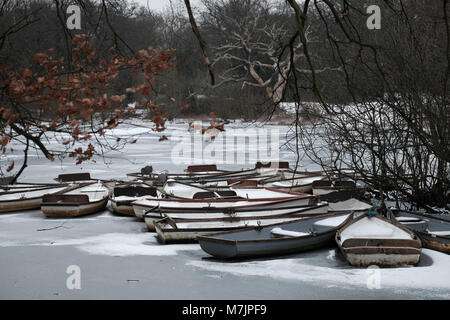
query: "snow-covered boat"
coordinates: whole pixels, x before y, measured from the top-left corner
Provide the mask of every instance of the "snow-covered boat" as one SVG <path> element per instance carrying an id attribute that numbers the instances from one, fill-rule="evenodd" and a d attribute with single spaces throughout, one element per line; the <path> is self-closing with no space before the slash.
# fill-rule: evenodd
<path id="1" fill-rule="evenodd" d="M 403 224 L 414 231 L 418 235 L 422 242 L 423 247 L 443 252 L 450 254 L 450 221 L 442 218 L 434 217 L 429 214 L 414 213 L 403 211 L 396 211 L 396 219 Z"/>
<path id="2" fill-rule="evenodd" d="M 178 211 L 202 212 L 213 211 L 218 209 L 231 208 L 268 209 L 285 207 L 299 207 L 311 205 L 318 201 L 313 195 L 295 193 L 277 190 L 270 188 L 230 188 L 226 199 L 219 199 L 215 198 L 205 199 L 168 199 L 148 198 L 136 201 L 132 203 L 135 214 L 138 218 L 143 218 L 146 212 L 155 208 L 162 212 L 171 211 L 169 212 Z"/>
<path id="3" fill-rule="evenodd" d="M 54 194 L 44 195 L 41 207 L 44 214 L 48 217 L 74 217 L 94 213 L 103 210 L 108 202 L 110 190 L 101 182 L 93 182 L 95 183 L 78 184 L 67 190 Z"/>
<path id="4" fill-rule="evenodd" d="M 281 190 L 285 190 L 295 192 L 311 192 L 312 188 L 312 183 L 315 181 L 326 179 L 326 175 L 319 175 L 315 175 L 303 177 L 288 179 L 282 179 L 275 181 L 271 181 L 263 184 L 265 185 L 263 186 L 275 188 Z"/>
<path id="5" fill-rule="evenodd" d="M 241 230 L 218 233 L 202 236 L 198 236 L 197 239 L 202 249 L 207 253 L 215 257 L 224 259 L 229 258 L 241 258 L 287 254 L 296 253 L 308 250 L 315 249 L 325 246 L 333 241 L 337 230 L 345 224 L 350 215 L 348 212 L 339 214 L 316 216 L 292 221 L 269 225 L 262 227 L 253 227 Z"/>
<path id="6" fill-rule="evenodd" d="M 219 170 L 217 169 L 216 165 L 192 165 L 187 168 L 185 173 L 171 173 L 173 174 L 162 172 L 154 172 L 152 167 L 148 166 L 141 169 L 141 172 L 130 173 L 126 175 L 130 181 L 140 180 L 143 181 L 153 181 L 161 178 L 161 175 L 164 175 L 165 179 L 173 179 L 177 180 L 182 179 L 190 179 L 194 177 L 203 178 L 222 174 L 231 173 L 231 171 Z M 162 181 L 163 184 L 166 181 Z"/>
<path id="7" fill-rule="evenodd" d="M 0 213 L 19 211 L 33 209 L 38 209 L 41 205 L 42 199 L 45 194 L 49 194 L 59 192 L 66 189 L 68 185 L 54 184 L 43 185 L 39 184 L 30 184 L 25 183 L 21 184 L 17 184 L 2 186 L 2 192 L 0 192 Z"/>
<path id="8" fill-rule="evenodd" d="M 388 219 L 378 214 L 371 215 L 364 213 L 354 217 L 336 233 L 336 242 L 341 251 L 351 265 L 358 266 L 368 266 L 373 265 L 390 266 L 418 264 L 421 252 L 421 241 L 414 233 L 398 222 L 394 220 Z"/>
<path id="9" fill-rule="evenodd" d="M 165 217 L 169 217 L 173 222 L 202 222 L 225 221 L 233 221 L 255 219 L 262 219 L 282 217 L 293 216 L 299 217 L 326 214 L 328 211 L 328 204 L 324 202 L 310 206 L 296 207 L 265 209 L 250 209 L 246 208 L 236 209 L 225 208 L 220 211 L 198 212 L 161 212 L 156 208 L 144 215 L 145 222 L 149 231 L 155 231 L 155 222 Z"/>
<path id="10" fill-rule="evenodd" d="M 147 184 L 143 183 L 129 183 L 127 184 L 120 184 L 114 187 L 110 197 L 111 205 L 113 212 L 123 215 L 135 216 L 133 208 L 131 203 L 143 197 L 154 197 L 158 196 L 159 192 L 156 188 Z"/>
<path id="11" fill-rule="evenodd" d="M 336 191 L 356 189 L 356 185 L 354 181 L 340 180 L 317 180 L 312 182 L 312 191 L 313 195 L 323 195 L 331 193 Z"/>
<path id="12" fill-rule="evenodd" d="M 330 212 L 351 211 L 358 212 L 365 211 L 371 208 L 373 206 L 372 205 L 368 203 L 354 198 L 350 198 L 350 199 L 342 201 L 334 202 L 330 202 L 329 205 L 329 210 Z"/>

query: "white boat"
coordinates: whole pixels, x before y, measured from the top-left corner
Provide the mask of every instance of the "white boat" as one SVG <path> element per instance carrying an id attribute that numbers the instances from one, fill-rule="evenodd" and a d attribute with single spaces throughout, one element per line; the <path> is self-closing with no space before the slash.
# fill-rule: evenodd
<path id="1" fill-rule="evenodd" d="M 328 204 L 325 202 L 322 203 L 310 206 L 272 209 L 258 209 L 254 210 L 250 209 L 244 209 L 230 210 L 229 208 L 225 208 L 221 211 L 209 212 L 167 212 L 163 213 L 158 211 L 158 208 L 146 214 L 144 218 L 149 231 L 155 231 L 155 222 L 165 217 L 169 217 L 172 221 L 179 222 L 201 222 L 224 221 L 230 221 L 262 219 L 281 217 L 294 216 L 298 217 L 319 215 L 328 213 Z"/>
<path id="2" fill-rule="evenodd" d="M 294 192 L 311 192 L 312 188 L 312 183 L 315 181 L 326 179 L 326 175 L 318 175 L 316 176 L 311 176 L 289 179 L 283 179 L 276 181 L 272 181 L 264 184 L 264 186 L 269 187 L 275 188 L 281 190 L 288 190 Z"/>
<path id="3" fill-rule="evenodd" d="M 44 214 L 48 217 L 74 217 L 94 213 L 103 210 L 108 202 L 110 190 L 101 182 L 93 182 L 95 183 L 78 184 L 67 190 L 54 194 L 44 195 L 41 207 Z"/>
<path id="4" fill-rule="evenodd" d="M 356 189 L 356 184 L 354 181 L 340 180 L 336 180 L 332 181 L 328 180 L 317 180 L 312 183 L 312 191 L 313 195 L 323 195 L 331 193 L 336 191 Z"/>
<path id="5" fill-rule="evenodd" d="M 382 266 L 413 265 L 418 263 L 421 252 L 421 242 L 415 234 L 395 220 L 388 219 L 378 214 L 371 216 L 367 213 L 362 213 L 357 217 L 352 219 L 336 233 L 336 242 L 341 251 L 350 264 L 356 266 L 364 266 L 377 265 Z"/>
<path id="6" fill-rule="evenodd" d="M 347 200 L 335 202 L 334 203 L 330 202 L 329 205 L 329 211 L 331 212 L 346 211 L 352 211 L 356 212 L 365 211 L 371 208 L 373 206 L 372 205 L 360 200 L 353 198 Z"/>
<path id="7" fill-rule="evenodd" d="M 0 213 L 19 211 L 33 209 L 38 209 L 41 205 L 42 199 L 45 194 L 49 194 L 59 192 L 67 189 L 67 185 L 55 184 L 44 185 L 26 184 L 13 184 L 15 185 L 3 186 L 5 192 L 0 192 Z"/>
<path id="8" fill-rule="evenodd" d="M 317 199 L 311 195 L 287 192 L 269 188 L 230 188 L 234 196 L 230 199 L 166 199 L 148 198 L 136 201 L 132 203 L 135 215 L 142 219 L 147 211 L 157 208 L 162 212 L 169 211 L 213 211 L 218 209 L 231 208 L 271 209 L 285 207 L 298 207 L 312 205 L 316 203 Z"/>
<path id="9" fill-rule="evenodd" d="M 144 183 L 128 183 L 126 184 L 119 184 L 114 187 L 110 197 L 111 205 L 113 212 L 119 214 L 124 215 L 135 216 L 133 208 L 131 204 L 133 202 L 144 197 L 161 195 L 161 193 L 154 187 Z"/>

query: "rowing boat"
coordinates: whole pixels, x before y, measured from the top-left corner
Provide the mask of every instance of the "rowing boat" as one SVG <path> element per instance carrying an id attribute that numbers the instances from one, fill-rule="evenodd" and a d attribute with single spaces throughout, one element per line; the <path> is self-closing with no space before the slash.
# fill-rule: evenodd
<path id="1" fill-rule="evenodd" d="M 110 197 L 111 205 L 113 212 L 121 215 L 135 216 L 133 208 L 131 203 L 143 197 L 154 196 L 158 196 L 159 192 L 156 188 L 147 184 L 143 183 L 128 183 L 126 184 L 120 184 L 114 187 Z"/>
<path id="2" fill-rule="evenodd" d="M 229 198 L 223 199 L 168 199 L 148 198 L 136 201 L 132 203 L 135 214 L 138 218 L 143 218 L 146 212 L 157 207 L 161 212 L 170 211 L 187 211 L 196 212 L 200 211 L 204 212 L 227 208 L 236 208 L 269 209 L 285 207 L 294 207 L 312 205 L 317 202 L 317 199 L 311 195 L 288 192 L 269 188 L 230 188 Z"/>
<path id="3" fill-rule="evenodd" d="M 317 180 L 312 182 L 312 191 L 313 195 L 323 195 L 328 194 L 332 192 L 344 190 L 349 190 L 356 189 L 356 185 L 354 181 L 338 180 L 333 181 L 329 180 Z"/>
<path id="4" fill-rule="evenodd" d="M 68 189 L 58 193 L 46 195 L 43 198 L 41 208 L 44 214 L 48 217 L 74 217 L 94 213 L 102 210 L 105 208 L 109 198 L 109 189 L 101 182 L 95 182 L 93 183 L 86 183 L 78 184 Z"/>
<path id="5" fill-rule="evenodd" d="M 351 265 L 358 266 L 363 266 L 378 265 L 382 266 L 413 265 L 418 263 L 421 252 L 421 242 L 415 234 L 395 220 L 388 219 L 378 214 L 372 216 L 367 213 L 362 213 L 357 216 L 353 215 L 352 219 L 336 232 L 336 243 L 347 260 Z"/>
<path id="6" fill-rule="evenodd" d="M 40 207 L 42 201 L 42 197 L 46 194 L 56 193 L 66 189 L 68 185 L 54 184 L 43 185 L 29 184 L 15 184 L 13 185 L 3 186 L 3 190 L 8 190 L 6 191 L 0 192 L 0 213 L 12 212 L 25 210 L 36 209 Z"/>
<path id="7" fill-rule="evenodd" d="M 169 217 L 173 222 L 202 222 L 225 221 L 233 221 L 255 219 L 262 219 L 283 217 L 292 216 L 300 217 L 324 214 L 328 213 L 328 204 L 323 202 L 322 203 L 309 206 L 297 207 L 292 207 L 269 209 L 250 209 L 246 208 L 238 209 L 225 208 L 221 210 L 202 212 L 166 212 L 163 213 L 156 208 L 145 214 L 144 219 L 147 227 L 149 231 L 155 231 L 155 222 L 165 217 Z"/>
<path id="8" fill-rule="evenodd" d="M 198 236 L 197 239 L 202 249 L 207 253 L 217 258 L 225 259 L 234 258 L 243 258 L 297 253 L 308 250 L 315 249 L 325 246 L 333 241 L 336 231 L 345 224 L 350 215 L 348 212 L 338 214 L 317 216 L 269 225 L 262 227 L 253 227 L 242 230 L 223 232 L 202 236 Z"/>
<path id="9" fill-rule="evenodd" d="M 450 254 L 450 221 L 442 218 L 434 217 L 429 214 L 414 213 L 403 211 L 397 211 L 395 218 L 403 224 L 406 219 L 411 222 L 405 226 L 412 229 L 420 238 L 424 247 Z"/>

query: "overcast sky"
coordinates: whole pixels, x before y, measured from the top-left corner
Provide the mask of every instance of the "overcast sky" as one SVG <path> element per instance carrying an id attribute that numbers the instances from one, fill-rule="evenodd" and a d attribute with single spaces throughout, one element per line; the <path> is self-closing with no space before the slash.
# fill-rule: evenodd
<path id="1" fill-rule="evenodd" d="M 169 7 L 170 1 L 168 0 L 127 0 L 130 2 L 132 1 L 144 6 L 147 6 L 147 1 L 150 8 L 150 9 L 154 9 L 160 11 L 162 11 L 164 8 Z M 191 5 L 194 6 L 200 2 L 199 0 L 191 0 Z M 171 0 L 174 5 L 179 3 L 181 1 L 182 3 L 182 0 Z"/>

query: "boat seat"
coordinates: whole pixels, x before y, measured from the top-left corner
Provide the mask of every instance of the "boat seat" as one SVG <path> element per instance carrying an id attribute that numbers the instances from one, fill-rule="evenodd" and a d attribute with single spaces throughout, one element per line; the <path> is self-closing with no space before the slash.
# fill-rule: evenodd
<path id="1" fill-rule="evenodd" d="M 199 172 L 216 171 L 217 171 L 217 166 L 215 165 L 192 165 L 187 167 L 187 171 L 191 173 Z"/>
<path id="2" fill-rule="evenodd" d="M 332 202 L 336 202 L 345 201 L 353 198 L 357 198 L 361 195 L 361 191 L 360 190 L 352 189 L 348 189 L 346 190 L 341 190 L 322 195 L 320 195 L 320 199 L 323 201 Z"/>
<path id="3" fill-rule="evenodd" d="M 335 181 L 335 183 L 334 184 L 336 188 L 356 188 L 356 186 L 355 182 L 351 181 L 348 181 L 343 180 L 339 181 Z"/>
<path id="4" fill-rule="evenodd" d="M 205 191 L 203 192 L 198 192 L 193 195 L 193 199 L 206 199 L 217 198 L 216 194 L 213 192 L 209 191 Z"/>
<path id="5" fill-rule="evenodd" d="M 271 229 L 271 235 L 275 237 L 295 237 L 306 236 L 310 235 L 310 233 L 300 232 L 295 231 L 285 230 L 279 227 L 274 227 L 276 228 Z"/>
<path id="6" fill-rule="evenodd" d="M 251 186 L 256 187 L 258 182 L 256 180 L 240 179 L 228 179 L 227 182 L 228 185 L 241 186 Z"/>
<path id="7" fill-rule="evenodd" d="M 48 194 L 43 196 L 43 203 L 88 203 L 89 199 L 88 195 L 84 195 L 72 194 L 74 195 L 68 194 L 58 194 L 60 195 L 54 194 Z"/>
<path id="8" fill-rule="evenodd" d="M 331 187 L 332 182 L 328 180 L 316 180 L 312 182 L 312 186 L 313 188 L 322 187 Z"/>
<path id="9" fill-rule="evenodd" d="M 237 197 L 237 195 L 235 191 L 231 190 L 225 190 L 223 191 L 217 191 L 216 193 L 220 195 L 222 197 Z"/>
<path id="10" fill-rule="evenodd" d="M 91 180 L 90 173 L 74 173 L 70 174 L 60 174 L 57 179 L 58 181 L 63 182 L 78 181 Z"/>
<path id="11" fill-rule="evenodd" d="M 127 186 L 129 187 L 118 187 L 114 188 L 114 197 L 123 196 L 137 197 L 146 196 L 157 196 L 157 192 L 156 188 L 152 187 L 131 186 Z"/>

